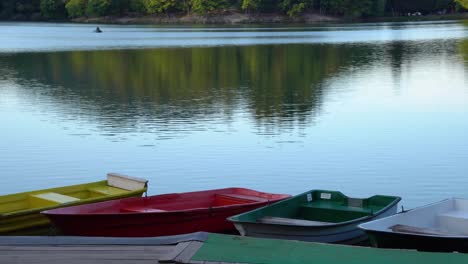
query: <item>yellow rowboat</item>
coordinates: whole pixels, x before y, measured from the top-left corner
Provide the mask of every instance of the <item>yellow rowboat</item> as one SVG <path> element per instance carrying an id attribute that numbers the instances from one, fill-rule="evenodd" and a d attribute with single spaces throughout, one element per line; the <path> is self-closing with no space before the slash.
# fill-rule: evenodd
<path id="1" fill-rule="evenodd" d="M 113 173 L 107 174 L 107 180 L 83 184 L 26 192 L 0 196 L 0 235 L 31 235 L 48 234 L 51 230 L 51 225 L 47 217 L 40 214 L 41 211 L 57 208 L 123 198 L 141 196 L 147 189 L 147 180 L 127 176 Z"/>

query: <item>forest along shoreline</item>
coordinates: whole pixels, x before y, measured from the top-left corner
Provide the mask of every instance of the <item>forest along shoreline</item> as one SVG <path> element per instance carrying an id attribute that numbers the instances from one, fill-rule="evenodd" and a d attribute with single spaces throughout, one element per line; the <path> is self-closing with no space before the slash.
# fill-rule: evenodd
<path id="1" fill-rule="evenodd" d="M 378 21 L 416 21 L 437 20 L 468 19 L 468 0 L 436 0 L 432 1 L 410 0 L 264 0 L 19 0 L 1 0 L 0 5 L 0 21 L 33 21 L 56 22 L 101 23 L 130 24 L 259 24 L 292 23 L 347 22 Z"/>
<path id="2" fill-rule="evenodd" d="M 399 22 L 422 21 L 464 20 L 468 20 L 468 13 L 458 13 L 439 15 L 409 16 L 392 16 L 359 18 L 331 16 L 319 14 L 314 12 L 306 12 L 296 17 L 291 17 L 280 13 L 252 14 L 238 12 L 227 11 L 223 12 L 203 15 L 193 14 L 187 15 L 175 14 L 165 15 L 157 14 L 140 16 L 142 15 L 130 14 L 95 17 L 86 17 L 86 16 L 70 19 L 54 19 L 26 18 L 22 17 L 9 19 L 0 19 L 0 22 L 58 22 L 90 24 L 120 24 L 124 25 L 153 24 L 155 25 L 160 24 L 220 24 L 232 25 L 251 24 L 303 24 L 326 23 L 345 23 L 368 22 Z"/>

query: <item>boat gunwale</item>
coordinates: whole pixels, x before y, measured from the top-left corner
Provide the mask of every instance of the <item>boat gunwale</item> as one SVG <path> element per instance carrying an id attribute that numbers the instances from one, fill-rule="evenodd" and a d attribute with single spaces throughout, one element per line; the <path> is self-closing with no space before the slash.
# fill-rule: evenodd
<path id="1" fill-rule="evenodd" d="M 78 214 L 75 212 L 62 212 L 56 213 L 51 211 L 56 209 L 51 209 L 42 211 L 41 214 L 45 215 L 68 216 L 74 216 L 79 215 L 80 217 L 89 216 L 98 216 L 135 215 L 139 215 L 143 214 L 148 215 L 157 215 L 178 214 L 182 214 L 206 211 L 211 212 L 217 209 L 233 209 L 240 208 L 246 206 L 255 206 L 261 204 L 269 205 L 276 202 L 291 198 L 293 196 L 286 194 L 268 193 L 246 188 L 238 187 L 228 187 L 230 188 L 225 188 L 201 191 L 186 192 L 176 193 L 167 193 L 153 196 L 174 195 L 184 195 L 192 193 L 199 193 L 209 191 L 211 192 L 236 189 L 241 190 L 253 191 L 258 193 L 279 196 L 279 198 L 275 199 L 268 199 L 265 201 L 254 201 L 247 203 L 228 205 L 217 206 L 207 207 L 201 207 L 195 208 L 165 211 L 151 212 L 119 212 L 107 213 L 91 212 L 93 213 L 85 212 L 81 212 Z M 151 195 L 147 197 L 131 197 L 114 200 L 114 202 L 124 199 L 140 199 L 152 197 Z M 58 210 L 62 210 L 66 209 L 68 210 L 73 209 L 75 205 L 66 208 L 55 208 Z M 101 203 L 112 202 L 110 201 L 102 201 Z M 77 206 L 83 206 L 81 205 L 76 205 Z"/>
<path id="2" fill-rule="evenodd" d="M 407 211 L 398 213 L 394 215 L 380 219 L 379 219 L 361 224 L 357 227 L 359 228 L 367 233 L 381 233 L 397 235 L 402 235 L 412 237 L 422 237 L 441 238 L 448 239 L 446 238 L 455 239 L 467 239 L 468 235 L 461 236 L 447 235 L 424 234 L 422 233 L 415 234 L 403 232 L 394 231 L 390 230 L 370 229 L 365 227 L 365 225 L 375 224 L 375 222 L 387 219 L 387 218 L 392 217 L 398 218 L 402 214 L 413 212 L 416 210 L 427 208 L 438 204 L 442 204 L 442 203 L 459 199 L 468 201 L 467 199 L 453 197 L 453 198 L 444 199 L 436 202 L 417 207 Z"/>
<path id="3" fill-rule="evenodd" d="M 335 223 L 331 223 L 326 225 L 303 225 L 299 224 L 273 223 L 266 223 L 247 221 L 238 220 L 234 220 L 234 218 L 238 217 L 240 214 L 227 218 L 227 220 L 235 224 L 244 224 L 261 225 L 274 226 L 297 227 L 302 227 L 312 229 L 318 229 L 338 227 L 348 225 L 355 223 L 364 221 L 368 219 L 371 219 L 383 214 L 392 208 L 400 202 L 403 198 L 396 196 L 378 195 L 374 195 L 367 198 L 359 198 L 362 199 L 370 199 L 374 197 L 381 196 L 385 196 L 395 198 L 393 201 L 384 207 L 375 214 L 369 215 L 354 219 L 342 222 Z M 354 197 L 350 197 L 346 195 L 339 191 L 335 191 L 318 189 L 316 190 L 311 190 L 291 197 L 287 199 L 280 201 L 285 203 L 289 200 L 294 198 L 298 196 L 306 195 L 309 193 L 317 191 L 328 192 L 332 192 L 339 193 L 348 198 L 356 198 Z M 242 214 L 246 214 L 256 211 L 260 211 L 264 208 L 259 208 L 245 213 Z"/>

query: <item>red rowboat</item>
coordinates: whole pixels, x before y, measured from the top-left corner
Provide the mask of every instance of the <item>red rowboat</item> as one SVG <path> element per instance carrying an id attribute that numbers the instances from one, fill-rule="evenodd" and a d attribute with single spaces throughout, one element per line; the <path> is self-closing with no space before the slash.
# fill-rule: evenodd
<path id="1" fill-rule="evenodd" d="M 213 232 L 228 232 L 236 230 L 233 225 L 225 218 L 252 210 L 278 201 L 290 197 L 289 195 L 265 193 L 243 188 L 228 188 L 224 189 L 168 194 L 140 198 L 129 198 L 50 210 L 42 212 L 57 227 L 66 235 L 89 236 L 141 237 L 150 236 L 164 236 L 182 234 L 200 231 Z"/>

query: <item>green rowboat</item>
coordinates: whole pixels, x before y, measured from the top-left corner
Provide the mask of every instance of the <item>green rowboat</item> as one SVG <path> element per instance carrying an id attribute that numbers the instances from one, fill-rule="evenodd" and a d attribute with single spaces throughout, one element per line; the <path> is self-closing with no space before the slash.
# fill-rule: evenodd
<path id="1" fill-rule="evenodd" d="M 50 227 L 50 223 L 47 217 L 40 214 L 41 211 L 62 207 L 103 201 L 130 197 L 141 196 L 147 189 L 147 180 L 130 177 L 113 173 L 107 174 L 107 180 L 83 184 L 26 192 L 0 196 L 0 235 L 29 235 L 48 234 Z"/>
<path id="2" fill-rule="evenodd" d="M 362 223 L 395 214 L 401 197 L 376 195 L 366 199 L 350 198 L 337 191 L 313 190 L 262 208 L 228 218 L 235 226 L 242 236 L 262 237 L 315 242 L 354 244 L 367 239 L 365 233 L 356 226 Z"/>

